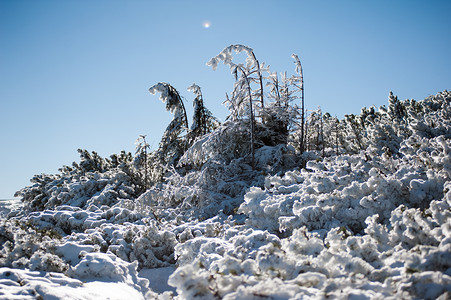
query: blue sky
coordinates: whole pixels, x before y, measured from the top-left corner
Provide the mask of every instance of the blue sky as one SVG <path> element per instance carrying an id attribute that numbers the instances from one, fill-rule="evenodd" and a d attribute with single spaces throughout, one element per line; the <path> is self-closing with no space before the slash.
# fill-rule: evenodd
<path id="1" fill-rule="evenodd" d="M 140 134 L 146 134 L 154 150 L 171 117 L 157 97 L 148 93 L 148 88 L 159 81 L 170 82 L 185 98 L 187 107 L 191 109 L 193 96 L 185 89 L 194 82 L 201 87 L 207 107 L 222 120 L 228 113 L 222 105 L 226 92 L 232 91 L 233 79 L 226 67 L 221 65 L 215 72 L 204 64 L 229 44 L 242 44 L 252 47 L 258 59 L 271 66 L 272 71 L 293 73 L 294 67 L 291 54 L 298 54 L 304 66 L 306 105 L 308 109 L 320 108 L 338 116 L 360 112 L 361 107 L 385 105 L 390 90 L 402 99 L 413 98 L 418 100 L 451 87 L 451 17 L 451 1 L 382 0 L 378 1 L 271 1 L 267 0 L 249 1 L 189 1 L 41 0 L 0 0 L 0 143 L 0 199 L 11 198 L 15 191 L 27 185 L 34 174 L 57 172 L 58 168 L 78 160 L 77 148 L 93 150 L 104 156 L 125 150 L 134 152 L 134 142 Z M 212 23 L 208 29 L 202 25 L 205 21 Z"/>

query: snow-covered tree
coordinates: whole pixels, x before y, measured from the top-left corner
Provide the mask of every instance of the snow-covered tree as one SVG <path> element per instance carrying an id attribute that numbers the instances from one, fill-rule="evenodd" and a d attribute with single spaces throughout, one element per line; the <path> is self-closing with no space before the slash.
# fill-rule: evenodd
<path id="1" fill-rule="evenodd" d="M 148 161 L 148 150 L 150 149 L 150 145 L 147 143 L 146 139 L 146 135 L 140 135 L 138 139 L 135 141 L 136 149 L 135 154 L 134 165 L 137 170 L 141 175 L 143 177 L 144 187 L 147 189 L 150 185 L 150 171 Z"/>
<path id="2" fill-rule="evenodd" d="M 318 109 L 310 113 L 307 118 L 306 122 L 308 125 L 308 130 L 309 128 L 308 134 L 305 138 L 308 150 L 316 150 L 321 151 L 324 155 L 325 143 L 323 117 L 322 109 L 319 106 Z"/>
<path id="3" fill-rule="evenodd" d="M 346 148 L 348 152 L 353 153 L 366 149 L 367 144 L 365 134 L 366 136 L 365 125 L 362 121 L 362 119 L 358 116 L 354 114 L 345 115 L 344 121 L 346 125 L 345 126 L 345 133 L 344 135 L 346 139 L 344 143 Z"/>
<path id="4" fill-rule="evenodd" d="M 340 124 L 338 118 L 330 116 L 330 113 L 324 113 L 323 116 L 323 125 L 324 147 L 324 151 L 329 150 L 336 155 L 340 154 L 339 153 L 339 142 L 341 133 L 340 130 Z"/>
<path id="5" fill-rule="evenodd" d="M 189 144 L 191 145 L 195 139 L 204 135 L 214 130 L 219 126 L 219 122 L 213 115 L 206 107 L 203 100 L 201 89 L 198 85 L 194 84 L 188 87 L 188 91 L 192 91 L 196 96 L 193 102 L 194 109 L 193 120 L 189 134 Z"/>
<path id="6" fill-rule="evenodd" d="M 160 93 L 160 100 L 166 104 L 166 110 L 173 114 L 173 119 L 167 127 L 163 135 L 159 145 L 159 149 L 157 151 L 158 157 L 162 165 L 175 165 L 186 149 L 187 146 L 184 134 L 188 133 L 188 123 L 186 110 L 181 97 L 177 90 L 168 83 L 161 82 L 148 89 L 151 94 Z"/>
<path id="7" fill-rule="evenodd" d="M 220 61 L 229 66 L 232 73 L 236 81 L 234 87 L 231 97 L 227 103 L 230 113 L 229 117 L 233 120 L 238 120 L 244 118 L 248 118 L 250 125 L 250 152 L 252 160 L 252 164 L 254 163 L 255 141 L 255 104 L 256 98 L 260 98 L 260 108 L 264 107 L 262 70 L 264 66 L 260 64 L 256 58 L 252 48 L 242 45 L 234 44 L 227 47 L 209 61 L 206 64 L 216 70 L 217 66 Z M 239 53 L 243 52 L 247 53 L 246 64 L 238 63 L 233 62 L 233 52 Z M 253 91 L 251 83 L 258 83 L 258 88 Z"/>
<path id="8" fill-rule="evenodd" d="M 281 73 L 281 79 L 280 81 L 277 72 L 269 72 L 267 79 L 266 85 L 269 89 L 267 96 L 269 100 L 262 111 L 263 121 L 261 125 L 262 129 L 259 133 L 259 137 L 265 145 L 273 146 L 280 144 L 287 144 L 290 130 L 296 122 L 298 117 L 297 106 L 292 103 L 296 99 L 294 90 L 290 90 L 291 78 L 287 78 L 286 73 Z"/>
<path id="9" fill-rule="evenodd" d="M 303 69 L 299 57 L 295 54 L 293 54 L 294 62 L 296 66 L 295 71 L 298 74 L 292 77 L 292 83 L 297 91 L 300 92 L 301 115 L 300 125 L 299 144 L 299 149 L 302 154 L 305 149 L 305 114 L 304 91 L 304 84 Z"/>

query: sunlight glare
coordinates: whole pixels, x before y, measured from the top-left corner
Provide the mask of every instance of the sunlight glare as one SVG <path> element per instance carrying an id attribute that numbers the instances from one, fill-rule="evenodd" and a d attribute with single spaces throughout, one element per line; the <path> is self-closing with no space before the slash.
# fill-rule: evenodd
<path id="1" fill-rule="evenodd" d="M 203 23 L 203 27 L 207 29 L 210 28 L 211 24 L 211 22 L 209 21 L 204 21 Z"/>

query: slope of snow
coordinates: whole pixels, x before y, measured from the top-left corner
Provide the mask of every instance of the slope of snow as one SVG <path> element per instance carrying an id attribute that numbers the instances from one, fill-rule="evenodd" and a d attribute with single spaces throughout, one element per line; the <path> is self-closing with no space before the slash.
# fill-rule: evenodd
<path id="1" fill-rule="evenodd" d="M 303 153 L 302 160 L 306 163 L 284 170 L 283 166 L 297 163 L 292 154 L 294 148 L 290 145 L 259 148 L 256 152 L 257 171 L 251 169 L 246 158 L 233 159 L 212 151 L 214 143 L 223 134 L 234 138 L 232 133 L 223 128 L 201 140 L 187 154 L 199 157 L 201 168 L 171 175 L 164 184 L 152 187 L 139 197 L 133 198 L 135 188 L 129 176 L 120 170 L 110 170 L 100 173 L 91 172 L 74 179 L 73 173 L 37 177 L 35 185 L 25 188 L 26 204 L 24 210 L 14 211 L 0 220 L 0 299 L 211 299 L 312 299 L 335 298 L 366 299 L 449 299 L 451 295 L 451 117 L 449 92 L 436 96 L 445 99 L 439 107 L 433 97 L 422 104 L 424 114 L 397 126 L 394 120 L 391 133 L 398 131 L 397 138 L 381 139 L 386 123 L 368 125 L 361 139 L 368 144 L 363 151 L 346 151 L 322 157 L 319 150 Z M 208 154 L 198 154 L 202 142 L 209 147 Z"/>
<path id="2" fill-rule="evenodd" d="M 6 268 L 0 268 L 0 299 L 35 299 L 40 296 L 44 299 L 138 299 L 146 299 L 141 291 L 134 286 L 130 285 L 125 282 L 96 280 L 82 281 L 68 277 L 59 273 L 52 273 Z"/>

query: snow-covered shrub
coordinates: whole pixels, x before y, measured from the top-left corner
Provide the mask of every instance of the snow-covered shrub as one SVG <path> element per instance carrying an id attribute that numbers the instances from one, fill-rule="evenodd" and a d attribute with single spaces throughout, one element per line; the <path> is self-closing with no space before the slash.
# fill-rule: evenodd
<path id="1" fill-rule="evenodd" d="M 406 209 L 402 206 L 394 211 L 387 225 L 379 224 L 377 214 L 366 219 L 364 233 L 358 236 L 343 226 L 329 229 L 310 230 L 306 227 L 293 230 L 291 235 L 285 238 L 280 238 L 266 231 L 257 230 L 247 226 L 233 226 L 225 229 L 219 236 L 211 237 L 202 236 L 196 237 L 176 246 L 179 267 L 170 278 L 169 283 L 176 288 L 180 296 L 196 299 L 214 299 L 218 298 L 231 299 L 243 294 L 252 297 L 304 297 L 322 295 L 326 297 L 343 297 L 348 294 L 363 297 L 417 297 L 427 299 L 434 299 L 440 296 L 445 299 L 450 290 L 451 277 L 450 256 L 450 207 L 441 200 L 431 202 L 430 210 L 422 214 L 419 208 Z M 414 242 L 405 234 L 412 231 L 416 229 L 423 230 L 426 234 L 419 234 Z M 418 215 L 413 218 L 409 216 L 413 213 Z M 447 221 L 439 223 L 444 217 Z M 401 220 L 399 214 L 404 216 Z"/>
<path id="2" fill-rule="evenodd" d="M 138 262 L 131 263 L 127 263 L 111 253 L 87 253 L 76 266 L 70 268 L 68 275 L 74 278 L 86 280 L 87 279 L 102 279 L 107 278 L 119 282 L 123 282 L 136 288 L 136 289 L 144 294 L 148 291 L 148 280 L 138 277 L 137 266 L 138 268 Z"/>
<path id="3" fill-rule="evenodd" d="M 412 145 L 411 138 L 401 144 L 402 158 L 380 157 L 368 150 L 357 155 L 326 158 L 321 161 L 309 161 L 306 167 L 308 171 L 287 172 L 284 176 L 267 176 L 264 190 L 253 187 L 244 197 L 245 202 L 241 205 L 239 212 L 249 215 L 248 224 L 273 231 L 291 229 L 301 226 L 306 226 L 311 229 L 330 228 L 337 226 L 346 226 L 356 233 L 364 228 L 364 221 L 367 217 L 377 214 L 380 222 L 387 224 L 393 210 L 400 205 L 415 208 L 427 209 L 432 200 L 441 199 L 444 194 L 445 182 L 451 180 L 450 173 L 451 168 L 449 151 L 449 144 L 443 136 L 425 140 L 416 146 L 420 149 L 411 149 Z"/>
<path id="4" fill-rule="evenodd" d="M 154 212 L 169 207 L 180 209 L 187 215 L 188 211 L 199 213 L 204 217 L 210 218 L 222 211 L 227 214 L 232 214 L 243 200 L 242 196 L 250 186 L 262 186 L 265 174 L 271 174 L 285 170 L 296 164 L 297 160 L 294 154 L 294 149 L 290 146 L 284 145 L 272 146 L 274 147 L 264 146 L 255 151 L 254 170 L 250 164 L 249 158 L 230 158 L 230 161 L 224 160 L 225 155 L 217 154 L 204 162 L 199 170 L 193 169 L 182 176 L 174 170 L 171 176 L 167 177 L 165 182 L 150 189 L 136 201 L 153 208 Z M 195 150 L 189 149 L 185 155 Z"/>
<path id="5" fill-rule="evenodd" d="M 92 228 L 96 228 L 102 224 L 106 223 L 115 224 L 122 224 L 128 222 L 134 222 L 142 219 L 143 215 L 135 211 L 132 211 L 126 208 L 115 206 L 110 208 L 109 206 L 103 205 L 100 209 L 95 206 L 90 206 L 91 210 L 84 210 L 78 207 L 65 205 L 57 207 L 53 210 L 47 210 L 40 212 L 33 212 L 21 220 L 41 230 L 48 229 L 56 232 L 61 235 L 69 235 L 76 232 L 83 232 L 88 229 Z"/>
<path id="6" fill-rule="evenodd" d="M 248 138 L 243 138 L 246 134 L 246 130 L 237 122 L 226 122 L 214 131 L 205 135 L 197 140 L 185 153 L 176 169 L 170 169 L 164 183 L 154 186 L 141 196 L 137 201 L 155 209 L 171 207 L 181 209 L 186 213 L 196 208 L 207 217 L 212 217 L 221 210 L 231 213 L 241 200 L 237 198 L 243 194 L 246 188 L 254 184 L 258 184 L 258 180 L 262 180 L 262 173 L 252 169 L 247 146 L 243 146 Z M 256 162 L 264 168 L 270 168 L 273 163 L 283 164 L 283 152 L 280 146 L 271 151 L 268 148 L 266 152 L 257 150 L 256 157 Z M 182 169 L 186 170 L 183 174 L 179 174 Z"/>
<path id="7" fill-rule="evenodd" d="M 65 272 L 68 268 L 68 264 L 57 255 L 48 252 L 48 250 L 44 251 L 45 250 L 40 250 L 33 253 L 33 254 L 30 258 L 28 268 L 31 270 L 40 270 L 38 271 L 44 270 L 50 272 Z"/>
<path id="8" fill-rule="evenodd" d="M 115 224 L 110 222 L 101 224 L 100 226 L 85 230 L 83 233 L 74 233 L 65 239 L 70 243 L 75 243 L 84 245 L 93 251 L 110 252 L 122 259 L 129 262 L 137 261 L 140 268 L 148 268 L 165 267 L 174 263 L 174 247 L 176 243 L 175 234 L 169 231 L 161 230 L 154 222 L 150 221 L 145 224 L 121 223 Z M 79 249 L 79 253 L 81 250 L 86 251 L 86 249 Z"/>
<path id="9" fill-rule="evenodd" d="M 68 269 L 68 264 L 55 254 L 55 247 L 61 238 L 53 229 L 38 229 L 34 228 L 28 224 L 23 224 L 15 220 L 2 220 L 0 228 L 1 245 L 0 254 L 0 266 L 4 266 L 16 268 L 27 268 L 33 270 L 56 272 L 63 272 Z"/>
<path id="10" fill-rule="evenodd" d="M 73 163 L 73 168 L 64 166 L 59 174 L 49 175 L 45 174 L 35 175 L 31 181 L 33 185 L 24 188 L 16 193 L 16 197 L 21 197 L 27 210 L 35 210 L 51 209 L 61 205 L 68 205 L 82 207 L 107 205 L 110 206 L 116 204 L 119 198 L 135 198 L 141 191 L 141 187 L 135 184 L 136 180 L 133 180 L 132 165 L 131 157 L 124 152 L 119 155 L 112 155 L 110 159 L 102 159 L 94 151 L 92 156 L 85 150 L 79 150 L 81 158 L 80 164 Z"/>
<path id="11" fill-rule="evenodd" d="M 219 160 L 226 163 L 231 161 L 231 160 L 243 157 L 249 154 L 249 132 L 245 121 L 241 122 L 229 120 L 225 122 L 214 131 L 197 140 L 184 154 L 180 161 L 181 164 L 191 164 L 200 167 L 209 160 Z"/>
<path id="12" fill-rule="evenodd" d="M 451 101 L 451 92 L 445 91 L 420 101 L 410 100 L 401 101 L 390 92 L 388 109 L 384 105 L 377 111 L 372 107 L 368 109 L 363 107 L 360 115 L 347 115 L 345 119 L 340 122 L 340 126 L 345 133 L 340 142 L 341 146 L 349 152 L 354 153 L 371 146 L 381 153 L 386 153 L 390 155 L 397 155 L 403 141 L 413 136 L 425 137 L 429 139 L 443 135 L 448 139 L 450 138 L 449 127 L 451 124 L 451 111 L 450 107 Z"/>
<path id="13" fill-rule="evenodd" d="M 165 267 L 174 262 L 174 247 L 176 243 L 175 235 L 168 231 L 159 231 L 154 222 L 147 225 L 135 225 L 129 224 L 115 229 L 111 226 L 102 226 L 103 231 L 106 233 L 110 243 L 109 250 L 117 255 L 127 261 L 138 261 L 141 268 L 148 268 Z"/>

